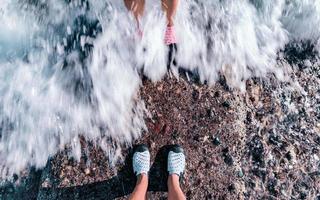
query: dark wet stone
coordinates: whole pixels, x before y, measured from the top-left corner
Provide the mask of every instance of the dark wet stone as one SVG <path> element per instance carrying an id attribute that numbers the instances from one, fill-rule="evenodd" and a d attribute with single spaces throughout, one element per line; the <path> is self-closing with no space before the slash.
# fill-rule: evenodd
<path id="1" fill-rule="evenodd" d="M 290 151 L 286 153 L 285 156 L 288 160 L 289 161 L 291 161 L 292 157 L 291 152 Z"/>
<path id="2" fill-rule="evenodd" d="M 277 196 L 278 193 L 276 189 L 277 181 L 276 179 L 270 179 L 268 182 L 267 187 L 268 191 L 274 196 Z"/>
<path id="3" fill-rule="evenodd" d="M 252 121 L 252 113 L 251 112 L 247 112 L 246 118 L 246 122 L 251 123 Z"/>
<path id="4" fill-rule="evenodd" d="M 198 70 L 189 70 L 179 67 L 178 71 L 180 76 L 185 79 L 194 83 L 200 84 L 200 76 Z M 175 66 L 179 65 L 178 64 L 176 60 L 175 56 L 172 55 L 176 53 L 177 49 L 178 50 L 176 45 L 169 45 L 169 51 L 168 60 L 172 60 L 172 63 Z M 171 67 L 170 64 L 168 64 L 168 70 Z M 207 84 L 205 80 L 204 84 Z"/>
<path id="5" fill-rule="evenodd" d="M 230 166 L 233 165 L 233 161 L 234 162 L 232 157 L 229 153 L 229 151 L 228 147 L 227 147 L 223 149 L 222 152 L 223 153 L 222 156 L 225 163 Z"/>
<path id="6" fill-rule="evenodd" d="M 197 116 L 195 115 L 193 115 L 192 118 L 193 120 L 197 120 Z"/>
<path id="7" fill-rule="evenodd" d="M 234 192 L 236 189 L 235 185 L 232 183 L 232 184 L 227 187 L 229 188 L 227 188 L 229 192 Z"/>
<path id="8" fill-rule="evenodd" d="M 224 89 L 224 90 L 229 91 L 231 91 L 231 89 L 228 85 L 224 76 L 220 76 L 220 78 L 218 82 L 219 82 Z"/>
<path id="9" fill-rule="evenodd" d="M 315 171 L 310 173 L 309 172 L 309 176 L 317 178 L 315 177 L 319 177 L 320 179 L 320 171 Z"/>
<path id="10" fill-rule="evenodd" d="M 230 154 L 226 154 L 224 157 L 224 162 L 228 165 L 230 166 L 233 165 L 233 161 L 234 163 L 232 156 Z"/>
<path id="11" fill-rule="evenodd" d="M 320 136 L 318 136 L 315 138 L 315 142 L 320 145 Z"/>
<path id="12" fill-rule="evenodd" d="M 257 136 L 255 136 L 252 140 L 249 145 L 250 153 L 252 157 L 252 160 L 257 164 L 261 166 L 264 166 L 264 148 L 260 138 Z"/>
<path id="13" fill-rule="evenodd" d="M 176 130 L 174 130 L 172 134 L 172 138 L 175 139 L 179 138 L 178 137 L 178 131 Z"/>
<path id="14" fill-rule="evenodd" d="M 255 188 L 256 184 L 255 183 L 252 179 L 249 179 L 247 183 L 250 188 Z"/>
<path id="15" fill-rule="evenodd" d="M 199 142 L 200 141 L 200 137 L 197 133 L 193 138 L 194 141 Z"/>
<path id="16" fill-rule="evenodd" d="M 299 199 L 306 199 L 307 198 L 307 194 L 303 192 L 301 192 L 299 196 Z"/>
<path id="17" fill-rule="evenodd" d="M 256 111 L 256 115 L 255 115 L 258 120 L 260 120 L 264 117 L 262 116 L 266 116 L 265 110 L 262 108 Z"/>
<path id="18" fill-rule="evenodd" d="M 206 114 L 208 118 L 211 118 L 215 116 L 214 110 L 213 112 L 211 109 L 207 109 Z"/>
<path id="19" fill-rule="evenodd" d="M 305 66 L 303 61 L 306 60 L 312 60 L 316 58 L 316 56 L 315 56 L 317 53 L 314 47 L 314 44 L 310 41 L 304 41 L 303 43 L 293 42 L 287 45 L 286 45 L 284 53 L 286 53 L 284 55 L 286 59 L 289 63 L 290 65 L 297 64 L 300 70 L 302 70 L 308 67 L 309 66 Z"/>
<path id="20" fill-rule="evenodd" d="M 228 153 L 229 152 L 229 148 L 227 147 L 223 149 L 222 152 L 224 153 Z"/>
<path id="21" fill-rule="evenodd" d="M 206 197 L 207 200 L 209 200 L 213 199 L 213 195 L 212 194 L 208 194 Z"/>
<path id="22" fill-rule="evenodd" d="M 198 100 L 199 96 L 199 92 L 197 90 L 193 90 L 192 95 L 192 97 L 194 101 Z"/>
<path id="23" fill-rule="evenodd" d="M 212 143 L 215 145 L 220 145 L 221 143 L 220 139 L 218 138 L 220 137 L 213 137 L 212 139 Z"/>
<path id="24" fill-rule="evenodd" d="M 217 90 L 214 94 L 214 97 L 217 98 L 221 96 L 220 92 L 218 91 Z"/>
<path id="25" fill-rule="evenodd" d="M 288 124 L 292 124 L 297 122 L 299 117 L 297 114 L 290 114 L 286 115 L 286 116 L 284 120 L 284 122 Z"/>
<path id="26" fill-rule="evenodd" d="M 252 173 L 256 176 L 262 179 L 263 182 L 265 182 L 267 173 L 265 172 L 267 171 L 257 168 L 256 168 L 252 170 Z"/>
<path id="27" fill-rule="evenodd" d="M 13 176 L 13 181 L 17 181 L 18 180 L 18 176 L 19 175 L 15 174 Z"/>
<path id="28" fill-rule="evenodd" d="M 230 102 L 228 101 L 226 101 L 222 103 L 222 106 L 225 108 L 230 108 L 231 106 Z"/>

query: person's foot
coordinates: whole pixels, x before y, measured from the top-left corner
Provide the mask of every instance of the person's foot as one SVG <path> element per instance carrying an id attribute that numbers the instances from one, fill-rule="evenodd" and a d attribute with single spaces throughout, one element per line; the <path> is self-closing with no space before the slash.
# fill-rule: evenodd
<path id="1" fill-rule="evenodd" d="M 147 146 L 145 145 L 139 145 L 134 148 L 133 161 L 133 170 L 136 176 L 140 175 L 141 174 L 145 174 L 147 175 L 150 169 L 150 153 Z"/>
<path id="2" fill-rule="evenodd" d="M 165 35 L 164 41 L 166 45 L 175 44 L 177 43 L 177 40 L 174 26 L 167 26 L 166 30 Z"/>
<path id="3" fill-rule="evenodd" d="M 185 169 L 185 156 L 183 148 L 178 145 L 174 145 L 169 149 L 168 158 L 167 168 L 169 175 L 173 175 L 175 174 L 179 176 L 180 177 L 183 173 Z"/>

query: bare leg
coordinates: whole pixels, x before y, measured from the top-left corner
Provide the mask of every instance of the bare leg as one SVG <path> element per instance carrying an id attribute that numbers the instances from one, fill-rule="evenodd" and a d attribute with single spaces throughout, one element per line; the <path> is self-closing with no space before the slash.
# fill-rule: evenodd
<path id="1" fill-rule="evenodd" d="M 166 14 L 167 18 L 167 25 L 169 26 L 173 26 L 174 24 L 174 18 L 178 7 L 179 1 L 180 0 L 161 0 L 162 4 L 162 7 Z"/>
<path id="2" fill-rule="evenodd" d="M 148 176 L 145 174 L 142 174 L 138 176 L 138 180 L 137 181 L 136 186 L 132 194 L 130 195 L 129 200 L 146 200 L 147 198 L 148 179 Z"/>
<path id="3" fill-rule="evenodd" d="M 179 180 L 179 176 L 175 174 L 173 174 L 169 176 L 168 181 L 168 200 L 185 200 L 186 198 L 180 186 Z"/>
<path id="4" fill-rule="evenodd" d="M 140 27 L 140 23 L 139 21 L 142 16 L 143 16 L 145 4 L 145 0 L 124 0 L 124 3 L 128 10 L 132 12 L 135 17 L 137 21 L 137 25 L 139 29 Z"/>

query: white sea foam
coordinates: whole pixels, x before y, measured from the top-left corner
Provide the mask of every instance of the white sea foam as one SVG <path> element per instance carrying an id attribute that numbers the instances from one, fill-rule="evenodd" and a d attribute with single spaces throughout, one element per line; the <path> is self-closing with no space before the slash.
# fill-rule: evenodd
<path id="1" fill-rule="evenodd" d="M 48 158 L 69 143 L 74 157 L 79 159 L 81 154 L 79 138 L 80 135 L 100 146 L 113 161 L 118 159 L 120 145 L 130 145 L 135 139 L 140 137 L 145 125 L 143 119 L 145 110 L 143 101 L 139 99 L 138 91 L 141 84 L 141 72 L 153 81 L 161 80 L 166 73 L 167 54 L 168 50 L 163 43 L 166 19 L 158 0 L 147 0 L 145 16 L 141 20 L 143 35 L 141 39 L 137 36 L 136 24 L 133 16 L 129 14 L 121 1 L 104 1 L 100 0 L 88 1 L 72 1 L 68 4 L 63 0 L 34 1 L 30 0 L 3 0 L 0 10 L 0 95 L 0 170 L 3 178 L 19 172 L 29 166 L 44 167 Z M 257 0 L 246 1 L 234 0 L 201 0 L 195 1 L 181 1 L 176 18 L 175 25 L 179 42 L 177 60 L 181 67 L 198 72 L 202 81 L 212 85 L 219 79 L 219 72 L 226 77 L 227 82 L 230 86 L 245 90 L 245 80 L 254 76 L 264 77 L 270 72 L 282 79 L 283 73 L 276 61 L 279 52 L 292 40 L 301 41 L 309 40 L 320 48 L 320 6 L 318 0 L 273 0 L 269 1 Z M 99 24 L 94 23 L 99 20 Z"/>

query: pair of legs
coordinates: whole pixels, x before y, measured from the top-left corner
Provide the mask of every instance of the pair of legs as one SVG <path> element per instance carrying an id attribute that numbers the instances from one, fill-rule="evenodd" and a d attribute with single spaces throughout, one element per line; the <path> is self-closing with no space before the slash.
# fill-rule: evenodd
<path id="1" fill-rule="evenodd" d="M 167 25 L 169 26 L 173 26 L 174 24 L 174 19 L 178 6 L 179 0 L 161 0 L 162 8 L 165 13 L 166 13 L 167 19 Z M 145 0 L 124 0 L 125 5 L 129 11 L 131 11 L 134 15 L 137 21 L 139 27 L 139 21 L 140 19 L 143 15 L 145 7 Z"/>
<path id="2" fill-rule="evenodd" d="M 180 186 L 180 177 L 184 171 L 185 165 L 185 158 L 182 147 L 176 145 L 169 151 L 168 158 L 168 171 L 169 175 L 167 183 L 168 185 L 168 200 L 185 200 L 186 198 Z M 150 168 L 150 154 L 146 146 L 144 145 L 134 153 L 133 160 L 133 165 L 134 171 L 137 175 L 137 182 L 134 190 L 129 199 L 132 200 L 147 200 L 148 176 L 148 172 Z"/>
<path id="3" fill-rule="evenodd" d="M 174 20 L 177 10 L 179 2 L 179 0 L 161 0 L 162 10 L 166 13 L 167 21 L 167 29 L 165 34 L 165 38 L 164 38 L 166 45 L 174 44 L 176 43 L 176 39 L 174 27 Z M 139 35 L 142 36 L 140 21 L 144 13 L 145 5 L 145 0 L 124 0 L 124 2 L 127 8 L 130 12 L 132 12 L 135 17 L 137 22 L 137 26 L 139 31 Z"/>
<path id="4" fill-rule="evenodd" d="M 184 194 L 180 186 L 179 177 L 178 175 L 174 174 L 170 175 L 169 174 L 167 185 L 168 183 L 168 199 L 171 200 L 184 200 L 186 199 Z M 136 186 L 132 194 L 131 194 L 129 199 L 132 200 L 138 200 L 147 199 L 148 178 L 149 177 L 145 174 L 140 174 L 137 179 L 138 179 L 136 185 Z"/>

